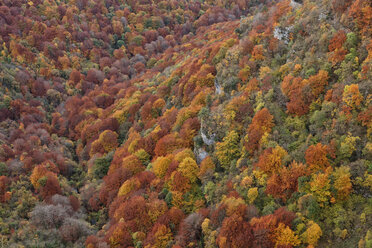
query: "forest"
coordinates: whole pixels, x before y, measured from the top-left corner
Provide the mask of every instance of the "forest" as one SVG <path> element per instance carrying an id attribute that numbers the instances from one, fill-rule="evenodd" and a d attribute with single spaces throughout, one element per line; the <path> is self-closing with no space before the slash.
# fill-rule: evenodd
<path id="1" fill-rule="evenodd" d="M 0 0 L 0 247 L 55 248 L 202 248 L 333 248 L 372 248 L 372 5 L 370 0 Z"/>

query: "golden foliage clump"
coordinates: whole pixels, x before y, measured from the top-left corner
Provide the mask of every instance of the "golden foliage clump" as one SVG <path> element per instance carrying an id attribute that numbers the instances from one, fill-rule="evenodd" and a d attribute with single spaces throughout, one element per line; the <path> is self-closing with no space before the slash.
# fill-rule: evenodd
<path id="1" fill-rule="evenodd" d="M 360 106 L 363 100 L 363 96 L 361 94 L 359 90 L 359 86 L 356 84 L 352 84 L 350 85 L 346 85 L 344 89 L 343 96 L 343 100 L 347 106 L 353 109 L 358 108 L 360 108 Z"/>
<path id="2" fill-rule="evenodd" d="M 195 160 L 189 157 L 183 159 L 179 166 L 177 170 L 178 172 L 182 173 L 183 176 L 189 179 L 190 183 L 195 183 L 198 178 L 197 176 L 199 172 L 199 168 Z"/>
<path id="3" fill-rule="evenodd" d="M 223 141 L 216 144 L 216 153 L 217 157 L 223 168 L 228 169 L 232 160 L 239 158 L 240 154 L 239 140 L 239 136 L 237 132 L 233 130 L 228 133 L 223 139 Z"/>
<path id="4" fill-rule="evenodd" d="M 302 239 L 304 243 L 306 243 L 312 248 L 316 247 L 317 243 L 319 239 L 322 235 L 323 234 L 321 229 L 319 225 L 313 221 L 308 221 L 310 222 L 306 225 L 308 226 L 305 232 L 301 235 L 301 239 Z"/>
<path id="5" fill-rule="evenodd" d="M 161 156 L 157 158 L 153 164 L 153 171 L 155 175 L 159 178 L 163 178 L 165 175 L 169 166 L 172 161 L 172 155 L 169 155 L 165 157 Z"/>
<path id="6" fill-rule="evenodd" d="M 298 246 L 301 242 L 298 236 L 291 229 L 291 228 L 282 223 L 279 223 L 278 227 L 274 230 L 274 236 L 275 244 L 275 248 L 280 247 L 291 247 Z"/>

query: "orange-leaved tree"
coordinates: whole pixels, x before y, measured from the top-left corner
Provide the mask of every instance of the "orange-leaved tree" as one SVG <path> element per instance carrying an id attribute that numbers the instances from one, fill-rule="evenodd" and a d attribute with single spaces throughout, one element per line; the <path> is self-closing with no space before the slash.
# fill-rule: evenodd
<path id="1" fill-rule="evenodd" d="M 255 164 L 255 166 L 259 167 L 261 170 L 270 175 L 274 173 L 276 173 L 281 169 L 282 165 L 283 159 L 287 154 L 287 153 L 282 147 L 278 146 L 274 147 L 276 148 L 269 148 L 267 149 L 260 155 L 258 163 Z"/>
<path id="2" fill-rule="evenodd" d="M 298 178 L 308 174 L 308 170 L 304 164 L 294 161 L 287 167 L 281 167 L 278 172 L 273 174 L 267 181 L 266 193 L 274 196 L 275 197 L 280 198 L 284 201 L 288 200 L 294 192 L 297 192 L 298 188 Z"/>
<path id="3" fill-rule="evenodd" d="M 248 129 L 247 136 L 248 140 L 245 144 L 245 146 L 248 152 L 253 153 L 258 150 L 261 144 L 262 138 L 270 133 L 272 128 L 274 125 L 273 121 L 273 117 L 270 113 L 267 108 L 263 108 L 255 114 L 250 125 Z"/>
<path id="4" fill-rule="evenodd" d="M 324 170 L 329 166 L 329 162 L 327 156 L 328 151 L 328 147 L 325 145 L 320 144 L 322 143 L 317 143 L 316 145 L 312 145 L 306 150 L 305 155 L 306 163 L 308 164 L 309 168 L 312 172 L 316 172 L 320 170 Z"/>

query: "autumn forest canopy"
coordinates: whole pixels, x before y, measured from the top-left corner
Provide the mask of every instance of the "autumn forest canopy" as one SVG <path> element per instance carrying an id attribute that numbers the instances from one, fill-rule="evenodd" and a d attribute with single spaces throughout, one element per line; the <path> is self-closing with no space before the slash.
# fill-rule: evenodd
<path id="1" fill-rule="evenodd" d="M 367 0 L 32 0 L 0 0 L 0 247 L 57 248 L 61 247 L 114 248 L 128 247 L 137 248 L 313 248 L 317 247 L 372 248 L 372 3 Z"/>

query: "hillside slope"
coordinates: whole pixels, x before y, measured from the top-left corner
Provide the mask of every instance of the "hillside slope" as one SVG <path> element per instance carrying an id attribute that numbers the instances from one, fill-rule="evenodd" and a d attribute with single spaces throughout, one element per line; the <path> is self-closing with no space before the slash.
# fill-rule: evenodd
<path id="1" fill-rule="evenodd" d="M 4 247 L 222 247 L 370 247 L 372 243 L 372 89 L 372 7 L 368 0 L 238 1 L 145 1 L 90 0 L 40 1 L 4 0 L 0 3 L 0 69 L 0 241 Z"/>

